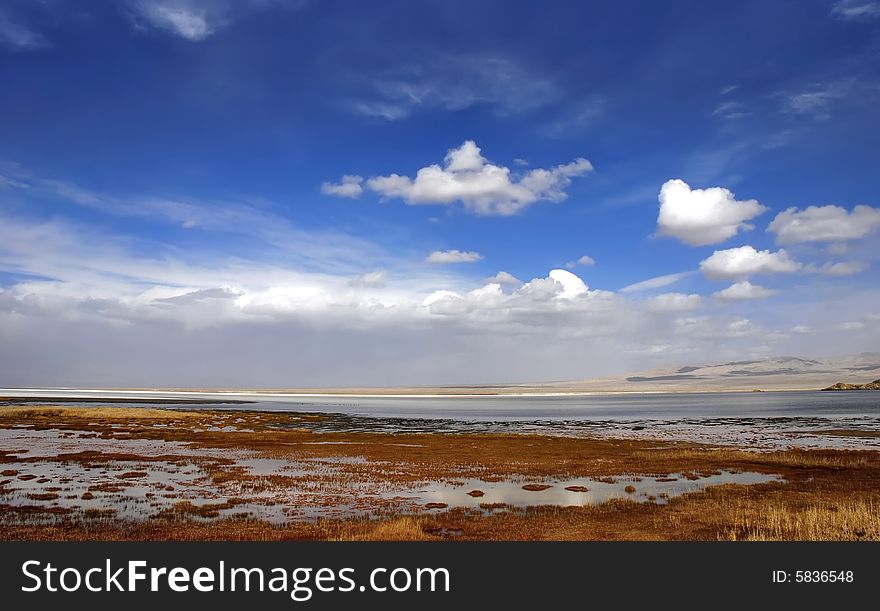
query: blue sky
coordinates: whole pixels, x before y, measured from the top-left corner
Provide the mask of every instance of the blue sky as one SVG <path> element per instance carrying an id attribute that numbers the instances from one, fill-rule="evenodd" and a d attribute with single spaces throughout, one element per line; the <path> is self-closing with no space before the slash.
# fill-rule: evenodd
<path id="1" fill-rule="evenodd" d="M 725 356 L 849 353 L 876 348 L 880 333 L 877 281 L 880 175 L 880 3 L 871 0 L 742 2 L 291 2 L 280 0 L 132 0 L 124 2 L 6 1 L 0 7 L 0 356 L 4 384 L 276 385 L 414 384 L 578 378 Z"/>

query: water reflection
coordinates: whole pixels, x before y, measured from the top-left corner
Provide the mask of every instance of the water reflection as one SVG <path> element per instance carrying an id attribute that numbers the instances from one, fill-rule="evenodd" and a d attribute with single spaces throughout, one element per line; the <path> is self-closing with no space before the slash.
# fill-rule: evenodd
<path id="1" fill-rule="evenodd" d="M 737 472 L 721 471 L 716 474 L 704 475 L 675 473 L 662 477 L 634 476 L 618 478 L 555 480 L 518 480 L 491 482 L 475 479 L 451 482 L 431 482 L 419 490 L 412 497 L 415 502 L 425 505 L 432 504 L 434 511 L 449 508 L 467 508 L 489 510 L 546 505 L 563 506 L 583 506 L 600 504 L 615 499 L 627 499 L 639 502 L 653 502 L 664 505 L 671 498 L 687 493 L 700 491 L 709 486 L 728 484 L 749 485 L 783 480 L 779 476 L 753 472 Z"/>

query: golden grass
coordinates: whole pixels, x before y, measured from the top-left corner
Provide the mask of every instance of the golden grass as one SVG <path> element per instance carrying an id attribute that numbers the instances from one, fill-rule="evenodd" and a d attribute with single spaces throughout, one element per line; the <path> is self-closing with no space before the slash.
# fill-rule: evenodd
<path id="1" fill-rule="evenodd" d="M 759 452 L 723 447 L 719 448 L 703 447 L 666 448 L 661 451 L 663 458 L 680 461 L 696 461 L 703 462 L 708 459 L 714 462 L 745 463 L 761 464 L 767 466 L 780 466 L 798 468 L 822 467 L 829 468 L 861 468 L 877 461 L 877 454 L 872 452 L 851 450 L 791 449 L 772 452 Z M 644 460 L 657 459 L 658 450 L 634 451 L 633 456 Z"/>
<path id="2" fill-rule="evenodd" d="M 24 420 L 38 418 L 56 417 L 76 419 L 148 419 L 155 420 L 159 419 L 170 420 L 198 417 L 205 417 L 202 413 L 191 411 L 136 407 L 95 407 L 81 408 L 50 406 L 29 406 L 25 407 L 6 407 L 0 408 L 0 416 L 12 419 L 16 418 Z"/>
<path id="3" fill-rule="evenodd" d="M 410 516 L 404 516 L 377 523 L 371 528 L 363 523 L 354 523 L 351 532 L 343 528 L 336 538 L 338 540 L 372 541 L 421 541 L 436 540 L 436 538 L 425 533 L 423 527 L 424 519 Z"/>
<path id="4" fill-rule="evenodd" d="M 801 509 L 787 502 L 774 502 L 758 507 L 758 511 L 741 511 L 736 514 L 733 527 L 726 533 L 727 538 L 764 541 L 769 540 L 829 541 L 880 540 L 880 505 L 873 500 L 859 501 L 824 502 L 814 503 Z"/>

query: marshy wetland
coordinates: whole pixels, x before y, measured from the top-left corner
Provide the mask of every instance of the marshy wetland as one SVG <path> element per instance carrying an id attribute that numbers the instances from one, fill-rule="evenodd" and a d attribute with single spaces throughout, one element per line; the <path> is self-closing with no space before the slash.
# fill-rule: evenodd
<path id="1" fill-rule="evenodd" d="M 128 404 L 109 401 L 63 402 L 7 398 L 0 407 L 0 539 L 566 539 L 636 540 L 655 539 L 880 539 L 880 473 L 876 413 L 847 413 L 836 421 L 809 412 L 800 423 L 764 422 L 767 440 L 749 443 L 719 435 L 719 441 L 670 434 L 669 427 L 624 422 L 618 426 L 564 426 L 561 419 L 439 419 L 345 413 L 266 410 L 255 404 Z M 730 421 L 714 425 L 729 432 Z"/>

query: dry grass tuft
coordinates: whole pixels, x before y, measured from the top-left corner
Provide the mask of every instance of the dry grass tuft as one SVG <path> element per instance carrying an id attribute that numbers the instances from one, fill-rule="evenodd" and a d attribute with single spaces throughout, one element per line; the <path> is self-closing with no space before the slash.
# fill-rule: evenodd
<path id="1" fill-rule="evenodd" d="M 374 528 L 359 534 L 342 534 L 339 539 L 373 541 L 420 541 L 435 540 L 435 538 L 425 533 L 423 529 L 423 520 L 415 517 L 407 516 L 376 523 Z"/>
<path id="2" fill-rule="evenodd" d="M 763 507 L 756 516 L 754 512 L 742 513 L 736 516 L 734 526 L 727 534 L 728 538 L 765 541 L 770 540 L 831 541 L 842 540 L 880 540 L 880 505 L 871 500 L 865 501 L 821 502 L 800 509 L 785 503 L 769 504 Z"/>

